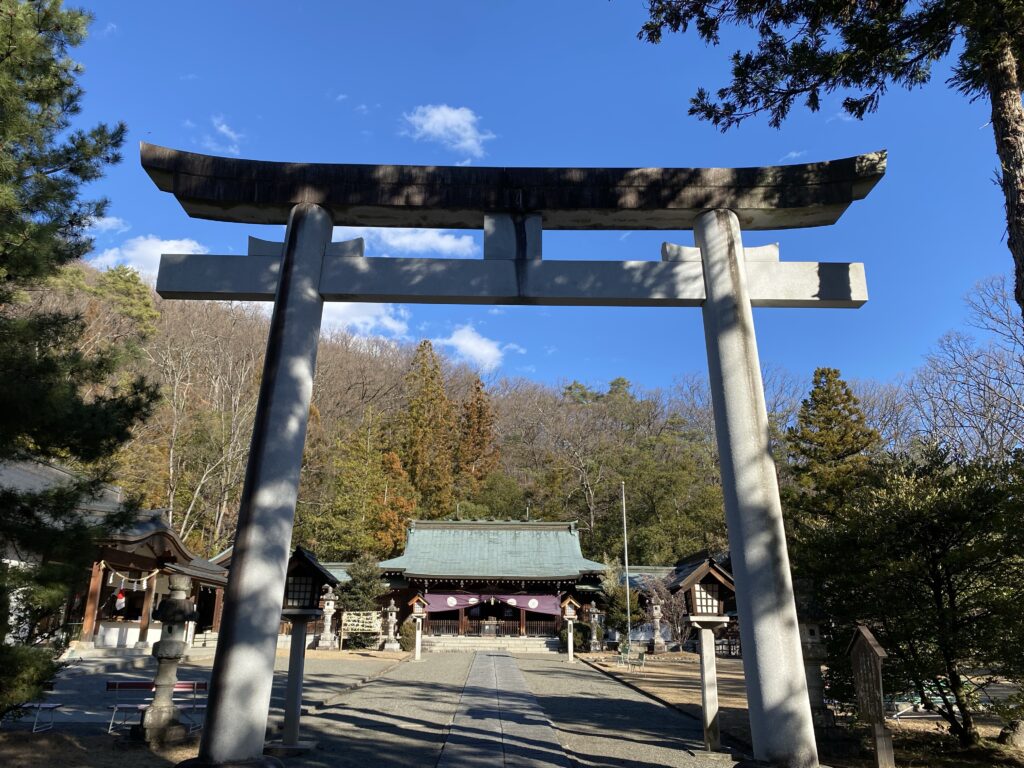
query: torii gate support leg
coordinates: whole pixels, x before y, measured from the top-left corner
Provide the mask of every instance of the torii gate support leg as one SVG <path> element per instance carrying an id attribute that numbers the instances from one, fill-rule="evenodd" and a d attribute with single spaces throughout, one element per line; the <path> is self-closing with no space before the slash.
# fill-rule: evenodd
<path id="1" fill-rule="evenodd" d="M 817 768 L 818 762 L 807 690 L 775 466 L 769 451 L 769 427 L 749 297 L 747 292 L 744 256 L 738 219 L 731 210 L 710 210 L 698 216 L 693 230 L 702 258 L 706 296 L 703 317 L 725 505 L 734 578 L 754 757 L 787 768 Z"/>
<path id="2" fill-rule="evenodd" d="M 329 212 L 312 203 L 295 205 L 289 218 L 246 472 L 202 739 L 196 764 L 210 766 L 280 764 L 275 758 L 263 758 L 263 753 L 279 624 L 281 619 L 286 574 L 323 308 L 319 285 L 323 257 L 333 229 Z"/>

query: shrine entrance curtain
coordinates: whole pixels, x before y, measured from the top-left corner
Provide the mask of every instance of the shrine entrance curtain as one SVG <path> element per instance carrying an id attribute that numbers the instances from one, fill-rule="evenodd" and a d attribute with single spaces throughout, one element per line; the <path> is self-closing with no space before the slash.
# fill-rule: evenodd
<path id="1" fill-rule="evenodd" d="M 434 613 L 472 607 L 493 601 L 502 603 L 515 608 L 520 608 L 535 612 L 557 616 L 561 613 L 559 597 L 551 595 L 521 595 L 446 593 L 429 593 L 423 596 L 427 603 L 427 612 Z"/>

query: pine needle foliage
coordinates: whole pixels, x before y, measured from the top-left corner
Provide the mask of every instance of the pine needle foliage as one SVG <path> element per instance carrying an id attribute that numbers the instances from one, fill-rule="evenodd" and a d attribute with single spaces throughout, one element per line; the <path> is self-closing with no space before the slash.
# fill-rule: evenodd
<path id="1" fill-rule="evenodd" d="M 417 347 L 405 384 L 409 395 L 406 409 L 400 420 L 398 453 L 412 484 L 420 495 L 420 514 L 426 518 L 441 518 L 454 511 L 454 452 L 455 418 L 453 409 L 445 389 L 439 358 L 428 340 L 424 340 Z"/>

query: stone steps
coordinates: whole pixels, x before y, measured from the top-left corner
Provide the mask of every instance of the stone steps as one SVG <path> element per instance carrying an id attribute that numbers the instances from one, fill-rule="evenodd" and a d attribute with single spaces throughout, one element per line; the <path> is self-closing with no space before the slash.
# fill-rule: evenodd
<path id="1" fill-rule="evenodd" d="M 424 651 L 433 653 L 489 651 L 506 651 L 510 653 L 557 653 L 559 648 L 558 638 L 528 637 L 501 637 L 489 638 L 462 636 L 425 636 L 422 642 Z"/>

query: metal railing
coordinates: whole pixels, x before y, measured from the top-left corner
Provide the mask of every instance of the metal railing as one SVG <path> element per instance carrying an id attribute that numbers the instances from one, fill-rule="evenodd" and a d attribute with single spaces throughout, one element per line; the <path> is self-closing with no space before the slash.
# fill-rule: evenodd
<path id="1" fill-rule="evenodd" d="M 552 620 L 544 621 L 528 621 L 526 623 L 526 634 L 529 636 L 541 636 L 552 637 L 556 635 L 556 622 Z"/>
<path id="2" fill-rule="evenodd" d="M 428 619 L 427 622 L 426 632 L 431 635 L 458 635 L 458 619 Z"/>

